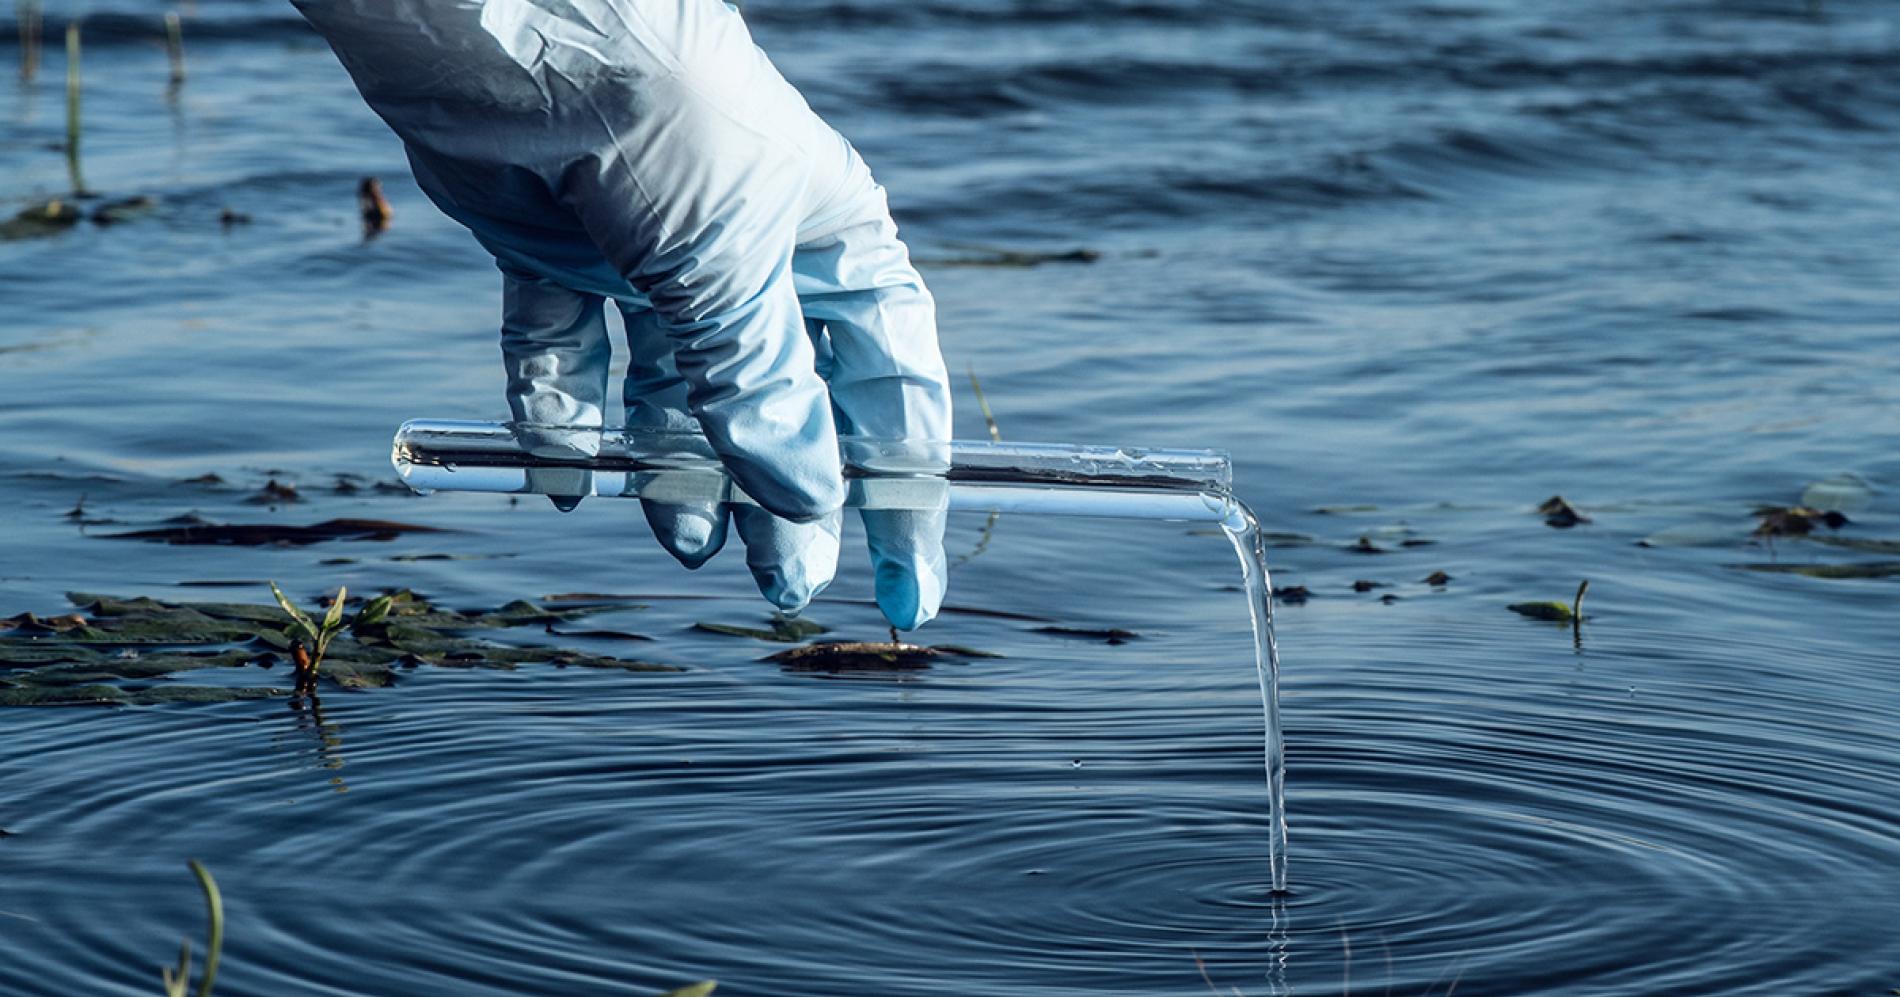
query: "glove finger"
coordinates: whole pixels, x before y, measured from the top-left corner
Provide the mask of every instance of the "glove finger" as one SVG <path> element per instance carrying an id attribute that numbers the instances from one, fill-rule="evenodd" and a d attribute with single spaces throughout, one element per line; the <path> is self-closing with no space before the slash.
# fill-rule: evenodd
<path id="1" fill-rule="evenodd" d="M 684 480 L 688 478 L 705 479 L 706 475 L 658 472 L 635 475 L 633 485 L 640 497 L 644 515 L 658 542 L 687 569 L 696 569 L 708 561 L 723 547 L 728 535 L 728 508 L 720 500 L 723 494 L 723 481 L 708 483 Z"/>
<path id="2" fill-rule="evenodd" d="M 914 630 L 937 616 L 947 587 L 948 573 L 943 542 L 947 517 L 944 511 L 888 510 L 860 510 L 874 572 L 876 602 L 888 621 L 899 630 Z"/>
<path id="3" fill-rule="evenodd" d="M 796 614 L 829 585 L 835 574 L 840 543 L 842 514 L 835 511 L 808 523 L 797 523 L 775 516 L 761 508 L 736 504 L 730 508 L 734 524 L 746 547 L 746 562 L 762 594 L 783 612 Z"/>
<path id="4" fill-rule="evenodd" d="M 572 430 L 556 427 L 536 427 L 516 423 L 511 427 L 518 443 L 531 457 L 558 460 L 579 460 L 593 457 L 599 451 L 600 433 L 590 430 Z M 591 469 L 563 467 L 530 467 L 525 470 L 525 492 L 546 495 L 561 512 L 569 512 L 578 506 L 583 498 L 595 494 L 595 479 Z"/>

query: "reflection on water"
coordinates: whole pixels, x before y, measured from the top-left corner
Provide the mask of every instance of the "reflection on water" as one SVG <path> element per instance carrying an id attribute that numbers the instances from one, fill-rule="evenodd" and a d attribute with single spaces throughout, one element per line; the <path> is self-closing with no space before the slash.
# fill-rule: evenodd
<path id="1" fill-rule="evenodd" d="M 293 593 L 406 586 L 460 608 L 566 593 L 637 593 L 587 628 L 650 635 L 640 652 L 685 672 L 416 669 L 391 687 L 303 701 L 1 712 L 0 993 L 145 993 L 197 905 L 178 863 L 202 857 L 223 886 L 232 926 L 220 983 L 234 993 L 647 993 L 714 976 L 726 991 L 775 995 L 1174 994 L 1221 993 L 1879 993 L 1896 984 L 1900 675 L 1892 645 L 1899 213 L 1900 49 L 1894 11 L 1873 2 L 1612 4 L 1581 31 L 1567 11 L 1500 2 L 1319 7 L 1269 4 L 748 2 L 755 35 L 876 168 L 919 259 L 957 262 L 982 245 L 1010 262 L 1087 252 L 1046 266 L 930 268 L 951 370 L 976 369 L 1004 437 L 1223 448 L 1274 538 L 1281 629 L 1292 880 L 1283 901 L 1268 893 L 1258 693 L 1225 552 L 1171 527 L 953 518 L 953 606 L 927 638 L 995 653 L 874 680 L 823 681 L 759 660 L 784 646 L 695 628 L 766 623 L 739 559 L 679 570 L 625 508 L 411 498 L 378 490 L 390 433 L 404 418 L 502 416 L 493 265 L 414 190 L 399 149 L 286 5 L 200 0 L 183 20 L 191 78 L 169 95 L 159 6 L 93 0 L 86 25 L 86 180 L 110 198 L 156 197 L 148 216 L 0 244 L 0 615 L 66 613 L 65 591 L 251 601 L 271 578 Z M 59 46 L 33 83 L 0 85 L 0 219 L 66 192 Z M 279 529 L 356 518 L 456 530 L 293 546 L 174 546 L 108 539 L 193 517 Z M 810 614 L 843 640 L 882 637 L 860 553 Z M 1851 521 L 1798 536 L 1753 537 L 1755 507 L 1823 503 Z M 1565 600 L 1591 579 L 1582 629 L 1516 616 L 1508 604 Z M 379 176 L 394 219 L 364 243 L 355 192 Z M 1552 530 L 1536 504 L 1558 493 L 1592 521 Z M 272 478 L 299 485 L 299 502 L 246 504 Z M 612 655 L 607 637 L 522 637 Z M 961 396 L 959 437 L 985 432 L 973 395 Z M 1038 630 L 1132 631 L 1116 646 Z"/>
<path id="2" fill-rule="evenodd" d="M 328 781 L 337 793 L 343 793 L 349 790 L 341 771 L 346 763 L 342 753 L 342 729 L 339 724 L 326 720 L 322 703 L 317 695 L 291 697 L 288 708 L 295 719 L 293 734 L 279 740 L 279 744 L 295 749 L 295 754 L 305 755 L 314 744 L 315 767 L 329 772 Z"/>

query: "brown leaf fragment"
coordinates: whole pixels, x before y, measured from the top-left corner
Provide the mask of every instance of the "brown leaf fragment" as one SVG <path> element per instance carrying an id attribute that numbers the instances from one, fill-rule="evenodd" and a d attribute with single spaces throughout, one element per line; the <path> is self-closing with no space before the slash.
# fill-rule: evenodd
<path id="1" fill-rule="evenodd" d="M 1593 521 L 1589 517 L 1581 513 L 1560 495 L 1553 495 L 1538 506 L 1535 512 L 1545 517 L 1546 524 L 1554 528 L 1565 529 Z"/>
<path id="2" fill-rule="evenodd" d="M 181 545 L 255 546 L 301 546 L 330 541 L 368 541 L 385 542 L 410 533 L 447 533 L 453 530 L 393 521 L 366 519 L 334 519 L 307 526 L 271 524 L 220 524 L 204 522 L 102 535 L 106 539 L 127 539 Z"/>
<path id="3" fill-rule="evenodd" d="M 107 202 L 94 209 L 89 218 L 96 225 L 103 227 L 133 220 L 156 209 L 158 203 L 155 198 L 143 194 Z"/>
<path id="4" fill-rule="evenodd" d="M 384 195 L 378 178 L 372 176 L 361 179 L 358 189 L 358 204 L 366 239 L 386 230 L 393 216 L 393 211 Z"/>
<path id="5" fill-rule="evenodd" d="M 1352 588 L 1354 592 L 1363 593 L 1371 591 L 1377 588 L 1386 587 L 1386 583 L 1369 580 L 1355 580 L 1352 584 Z"/>
<path id="6" fill-rule="evenodd" d="M 1806 535 L 1817 526 L 1824 526 L 1832 530 L 1838 530 L 1851 522 L 1843 513 L 1833 510 L 1820 510 L 1805 506 L 1782 507 L 1774 506 L 1765 506 L 1757 509 L 1755 514 L 1762 520 L 1750 535 L 1758 537 L 1791 536 Z"/>
<path id="7" fill-rule="evenodd" d="M 570 631 L 558 629 L 550 622 L 545 627 L 545 632 L 555 636 L 603 640 L 642 641 L 653 641 L 652 637 L 636 633 L 610 630 L 590 630 Z"/>
<path id="8" fill-rule="evenodd" d="M 828 642 L 812 644 L 777 652 L 761 660 L 774 661 L 790 671 L 845 672 L 898 672 L 922 670 L 929 667 L 932 661 L 945 656 L 945 652 L 926 646 L 904 643 L 878 642 Z"/>
<path id="9" fill-rule="evenodd" d="M 1076 639 L 1101 641 L 1110 645 L 1119 645 L 1140 637 L 1139 633 L 1119 628 L 1103 628 L 1097 629 L 1060 626 L 1045 626 L 1034 628 L 1034 632 Z"/>
<path id="10" fill-rule="evenodd" d="M 254 495 L 244 500 L 246 504 L 265 505 L 291 504 L 301 501 L 300 493 L 294 484 L 280 481 L 273 477 Z"/>
<path id="11" fill-rule="evenodd" d="M 1304 584 L 1275 588 L 1272 593 L 1275 598 L 1288 605 L 1302 605 L 1306 603 L 1311 595 L 1310 591 Z"/>
<path id="12" fill-rule="evenodd" d="M 1001 653 L 986 651 L 962 645 L 933 645 L 931 649 L 942 654 L 958 657 L 977 659 L 1000 659 L 1006 657 Z"/>
<path id="13" fill-rule="evenodd" d="M 1442 570 L 1434 572 L 1422 580 L 1426 584 L 1436 587 L 1442 587 L 1448 584 L 1453 578 Z"/>
<path id="14" fill-rule="evenodd" d="M 1789 574 L 1822 579 L 1876 579 L 1900 576 L 1900 561 L 1872 561 L 1874 562 L 1797 564 L 1781 563 L 1750 563 L 1730 565 L 1731 567 L 1755 572 Z"/>

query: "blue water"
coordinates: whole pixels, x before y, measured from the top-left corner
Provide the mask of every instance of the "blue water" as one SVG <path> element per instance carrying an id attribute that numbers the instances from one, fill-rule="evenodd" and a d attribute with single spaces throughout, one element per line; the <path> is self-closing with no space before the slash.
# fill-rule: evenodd
<path id="1" fill-rule="evenodd" d="M 40 79 L 0 82 L 0 209 L 65 192 L 62 27 L 73 10 L 87 19 L 85 178 L 106 196 L 157 196 L 149 218 L 0 246 L 0 613 L 62 611 L 67 589 L 262 602 L 271 578 L 299 596 L 407 585 L 455 607 L 579 590 L 651 596 L 598 624 L 655 636 L 638 654 L 687 667 L 676 674 L 418 669 L 390 690 L 326 694 L 322 722 L 274 703 L 0 712 L 0 994 L 145 994 L 203 914 L 184 859 L 203 858 L 223 886 L 230 919 L 220 994 L 643 994 L 714 976 L 731 995 L 1168 995 L 1223 994 L 1880 994 L 1900 981 L 1900 675 L 1895 574 L 1823 579 L 1738 565 L 1888 564 L 1900 558 L 1900 12 L 1878 2 L 1257 4 L 752 0 L 754 35 L 874 167 L 938 298 L 963 437 L 985 433 L 962 372 L 975 368 L 1006 438 L 1231 449 L 1239 489 L 1277 534 L 1275 583 L 1311 592 L 1281 606 L 1292 898 L 1277 906 L 1264 890 L 1265 791 L 1246 613 L 1224 540 L 1172 526 L 1006 518 L 952 577 L 952 604 L 1142 634 L 1117 647 L 1044 634 L 1028 621 L 950 613 L 923 636 L 1003 653 L 905 676 L 828 680 L 758 661 L 777 647 L 691 630 L 697 620 L 756 625 L 765 613 L 735 553 L 688 574 L 655 547 L 631 505 L 595 501 L 564 517 L 544 503 L 330 489 L 338 473 L 386 480 L 388 435 L 403 418 L 502 416 L 493 267 L 409 183 L 400 151 L 285 3 L 205 0 L 184 7 L 190 80 L 169 98 L 157 3 L 57 3 Z M 463 532 L 298 548 L 169 547 L 102 538 L 192 512 L 216 521 L 304 523 L 342 516 L 401 519 Z M 1752 512 L 1842 473 L 1858 476 L 1839 535 L 1751 541 Z M 866 563 L 854 553 L 812 615 L 844 636 L 877 637 Z M 1096 262 L 1010 269 L 960 266 L 978 247 L 1102 253 Z M 361 176 L 380 175 L 397 213 L 389 232 L 365 242 L 352 197 Z M 1590 578 L 1582 632 L 1518 617 L 1507 603 L 1565 598 Z M 1532 510 L 1557 492 L 1594 519 L 1559 531 Z M 245 503 L 273 474 L 303 487 L 297 505 Z M 982 516 L 952 524 L 953 559 L 981 542 Z M 0 13 L 0 58 L 17 65 L 11 10 Z"/>

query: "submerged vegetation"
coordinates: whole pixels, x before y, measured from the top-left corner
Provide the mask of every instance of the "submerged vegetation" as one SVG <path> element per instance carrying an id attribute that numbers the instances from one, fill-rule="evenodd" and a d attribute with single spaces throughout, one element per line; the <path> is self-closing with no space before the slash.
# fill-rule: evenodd
<path id="1" fill-rule="evenodd" d="M 403 671 L 422 666 L 507 669 L 530 663 L 637 671 L 673 671 L 675 666 L 556 648 L 512 645 L 465 636 L 472 631 L 504 632 L 525 627 L 548 628 L 598 611 L 588 608 L 550 610 L 522 600 L 488 611 L 460 612 L 438 607 L 412 592 L 400 589 L 371 600 L 346 626 L 341 623 L 344 597 L 333 601 L 323 623 L 277 606 L 230 603 L 177 603 L 83 593 L 68 595 L 78 612 L 44 619 L 27 612 L 0 622 L 0 706 L 120 705 L 260 699 L 314 693 L 320 683 L 338 689 L 380 688 L 396 683 Z M 288 659 L 293 666 L 293 688 L 224 679 L 220 670 L 272 669 Z M 186 685 L 176 680 L 187 673 L 221 681 Z M 299 647 L 306 656 L 320 644 L 321 652 L 305 666 L 298 666 Z"/>
<path id="2" fill-rule="evenodd" d="M 208 933 L 205 964 L 200 984 L 195 993 L 197 997 L 210 997 L 221 960 L 224 929 L 224 920 L 221 894 L 209 870 L 195 858 L 187 863 L 198 881 L 206 900 L 208 921 Z M 190 997 L 189 984 L 192 965 L 191 945 L 188 939 L 183 942 L 177 967 L 160 967 L 167 997 Z"/>

